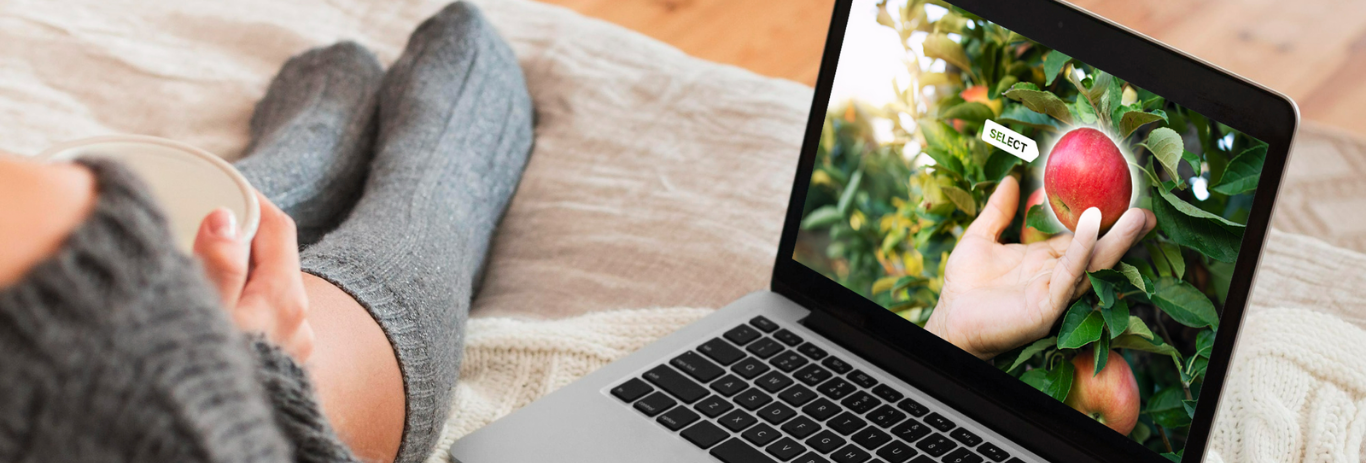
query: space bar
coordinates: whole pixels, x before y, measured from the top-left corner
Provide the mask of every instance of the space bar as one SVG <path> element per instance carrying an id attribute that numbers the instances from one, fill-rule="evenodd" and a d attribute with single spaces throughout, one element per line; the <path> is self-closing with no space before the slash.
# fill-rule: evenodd
<path id="1" fill-rule="evenodd" d="M 711 450 L 711 454 L 725 463 L 773 463 L 775 461 L 737 438 L 732 438 Z"/>

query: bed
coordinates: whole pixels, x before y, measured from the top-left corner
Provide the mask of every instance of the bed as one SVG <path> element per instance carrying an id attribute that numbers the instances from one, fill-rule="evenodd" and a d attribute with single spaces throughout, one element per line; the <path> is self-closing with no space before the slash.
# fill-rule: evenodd
<path id="1" fill-rule="evenodd" d="M 476 300 L 462 379 L 444 444 L 767 283 L 812 93 L 810 87 L 696 59 L 642 35 L 556 7 L 525 0 L 478 0 L 478 4 L 515 47 L 537 107 L 536 143 L 532 159 L 496 238 L 485 280 Z M 374 50 L 386 63 L 396 58 L 413 27 L 445 3 L 431 0 L 145 1 L 74 0 L 65 2 L 19 1 L 0 4 L 0 150 L 32 154 L 63 140 L 110 133 L 141 133 L 182 140 L 234 160 L 246 145 L 249 113 L 280 64 L 296 52 L 340 40 L 354 40 Z M 1258 280 L 1213 441 L 1211 461 L 1362 461 L 1366 418 L 1366 256 L 1340 246 L 1366 250 L 1365 183 L 1352 174 L 1366 170 L 1366 143 L 1346 134 L 1308 124 L 1297 145 Z"/>

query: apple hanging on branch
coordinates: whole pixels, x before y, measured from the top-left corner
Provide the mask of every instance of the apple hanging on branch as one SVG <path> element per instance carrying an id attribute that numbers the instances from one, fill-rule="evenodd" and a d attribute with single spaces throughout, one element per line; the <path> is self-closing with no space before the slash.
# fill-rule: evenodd
<path id="1" fill-rule="evenodd" d="M 1117 351 L 1110 351 L 1105 365 L 1097 375 L 1094 370 L 1093 350 L 1087 350 L 1074 357 L 1072 361 L 1075 371 L 1072 386 L 1064 402 L 1069 406 L 1123 435 L 1128 435 L 1136 425 L 1140 412 L 1140 399 L 1136 378 L 1126 360 Z"/>
<path id="2" fill-rule="evenodd" d="M 1102 216 L 1100 229 L 1102 233 L 1110 228 L 1129 207 L 1133 190 L 1131 174 L 1127 161 L 1113 141 L 1101 131 L 1091 128 L 1077 128 L 1065 134 L 1054 144 L 1045 166 L 1044 179 L 1049 203 L 1059 222 L 1069 230 L 1074 231 L 1083 212 L 1092 207 L 1098 208 Z"/>

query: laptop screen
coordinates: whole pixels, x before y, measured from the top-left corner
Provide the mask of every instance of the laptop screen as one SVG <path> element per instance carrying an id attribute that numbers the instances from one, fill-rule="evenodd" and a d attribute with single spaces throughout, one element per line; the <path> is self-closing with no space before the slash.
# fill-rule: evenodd
<path id="1" fill-rule="evenodd" d="M 1184 448 L 1260 174 L 1267 144 L 1106 72 L 958 8 L 917 1 L 857 1 L 849 17 L 793 255 L 793 259 L 1153 451 L 1179 455 Z"/>

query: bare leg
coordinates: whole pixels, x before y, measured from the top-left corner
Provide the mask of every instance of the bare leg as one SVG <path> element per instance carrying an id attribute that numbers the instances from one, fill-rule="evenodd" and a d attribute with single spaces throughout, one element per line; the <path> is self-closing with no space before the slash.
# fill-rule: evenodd
<path id="1" fill-rule="evenodd" d="M 325 414 L 343 441 L 364 461 L 395 461 L 404 428 L 405 404 L 404 388 L 398 362 L 389 340 L 371 315 L 347 293 L 318 277 L 304 273 L 304 283 L 311 305 L 308 320 L 315 332 L 315 349 L 306 367 L 312 377 Z"/>

